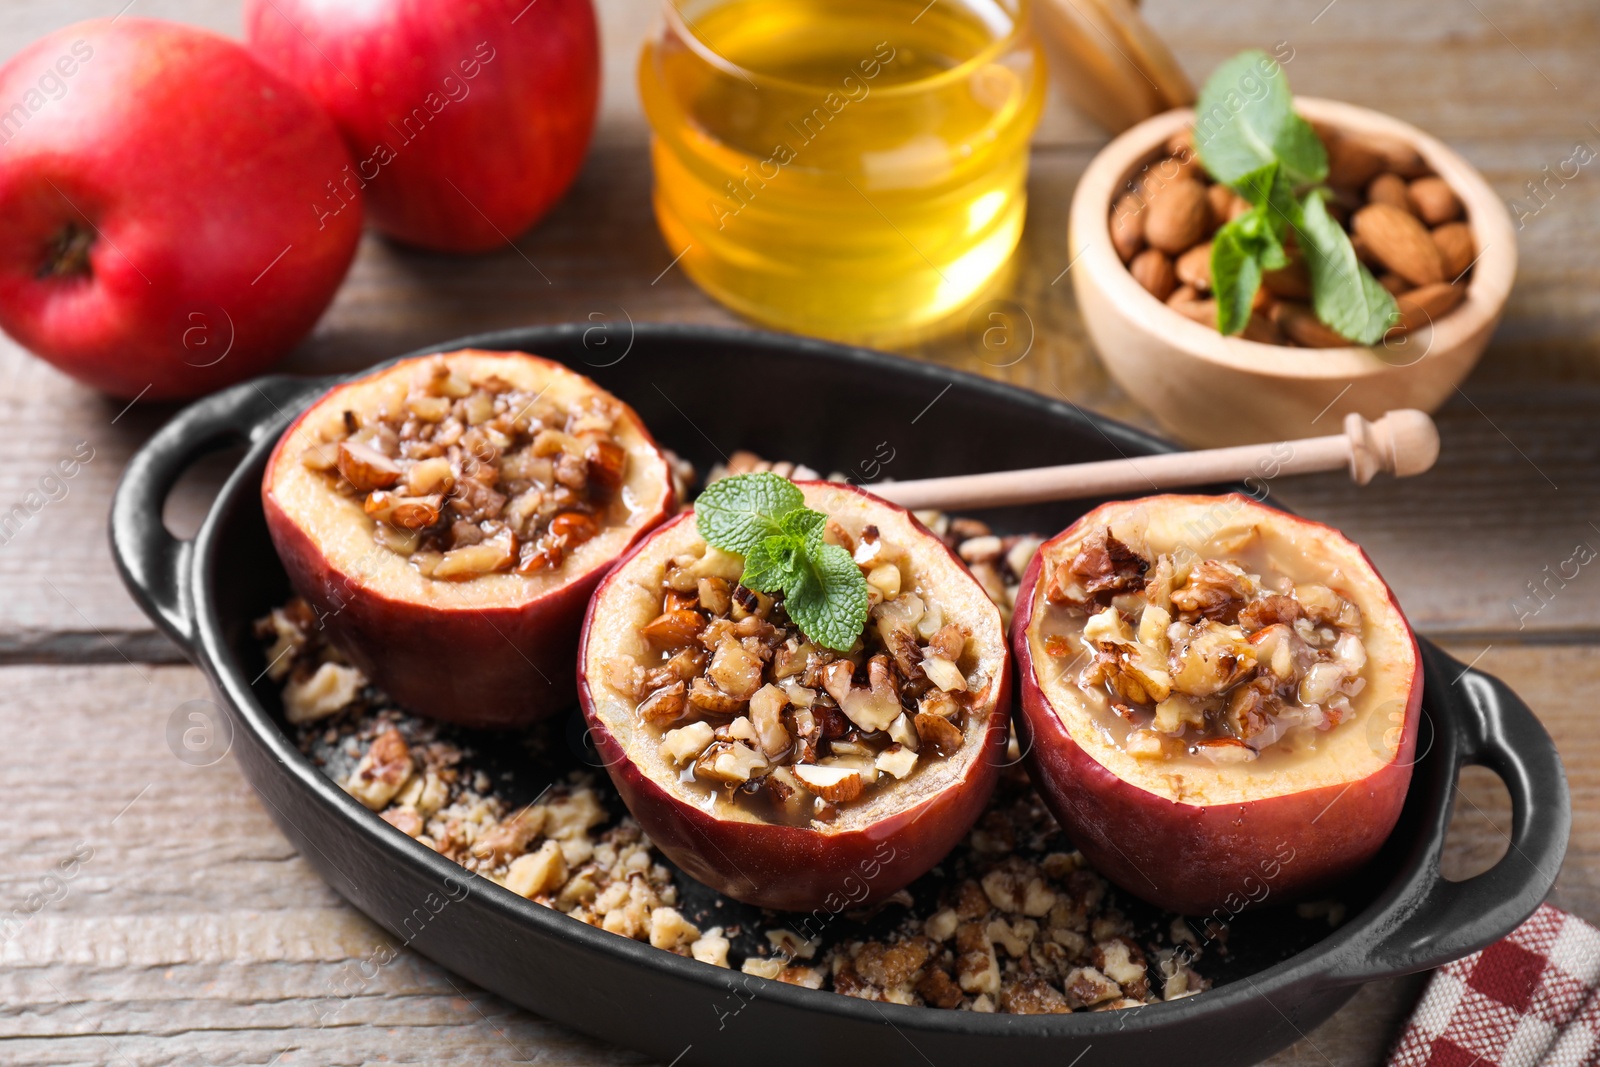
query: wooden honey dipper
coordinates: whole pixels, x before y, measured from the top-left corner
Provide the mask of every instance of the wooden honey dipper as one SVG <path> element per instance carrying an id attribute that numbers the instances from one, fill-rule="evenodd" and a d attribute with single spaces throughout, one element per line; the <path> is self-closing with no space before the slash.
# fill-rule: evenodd
<path id="1" fill-rule="evenodd" d="M 1159 491 L 1178 487 L 1237 481 L 1275 467 L 1275 476 L 1347 469 L 1356 483 L 1365 485 L 1380 471 L 1401 478 L 1423 473 L 1432 467 L 1439 453 L 1438 431 L 1428 413 L 1412 409 L 1392 410 L 1373 422 L 1353 413 L 1346 417 L 1342 434 L 1288 441 L 1028 469 L 882 483 L 869 487 L 880 497 L 910 509 L 977 509 L 1088 497 Z"/>

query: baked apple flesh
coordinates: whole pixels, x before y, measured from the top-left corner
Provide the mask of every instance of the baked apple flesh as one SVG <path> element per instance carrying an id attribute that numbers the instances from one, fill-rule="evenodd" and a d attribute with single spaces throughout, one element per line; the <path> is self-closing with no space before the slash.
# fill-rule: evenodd
<path id="1" fill-rule="evenodd" d="M 661 522 L 673 506 L 668 463 L 635 413 L 590 380 L 548 360 L 520 353 L 465 350 L 405 361 L 334 389 L 299 417 L 279 440 L 265 473 L 263 499 L 269 530 L 295 589 L 310 602 L 349 658 L 396 701 L 421 714 L 476 727 L 516 727 L 570 705 L 575 695 L 571 666 L 585 602 L 605 572 L 642 534 Z"/>
<path id="2" fill-rule="evenodd" d="M 598 590 L 586 622 L 580 669 L 580 696 L 594 739 L 620 794 L 651 839 L 689 875 L 735 899 L 777 909 L 835 911 L 886 897 L 937 863 L 970 829 L 993 791 L 1008 738 L 1010 658 L 999 611 L 960 561 L 909 513 L 850 486 L 800 482 L 806 506 L 829 516 L 827 538 L 852 553 L 868 582 L 870 608 L 865 630 L 852 649 L 841 654 L 813 644 L 786 615 L 782 599 L 739 586 L 743 560 L 704 544 L 691 511 L 656 532 L 616 568 Z"/>
<path id="3" fill-rule="evenodd" d="M 1125 889 L 1163 907 L 1186 913 L 1230 912 L 1322 888 L 1370 859 L 1393 829 L 1408 786 L 1421 696 L 1420 659 L 1413 635 L 1386 585 L 1359 548 L 1334 529 L 1235 496 L 1161 496 L 1103 505 L 1042 547 L 1023 582 L 1014 625 L 1034 779 L 1056 815 L 1091 862 Z"/>

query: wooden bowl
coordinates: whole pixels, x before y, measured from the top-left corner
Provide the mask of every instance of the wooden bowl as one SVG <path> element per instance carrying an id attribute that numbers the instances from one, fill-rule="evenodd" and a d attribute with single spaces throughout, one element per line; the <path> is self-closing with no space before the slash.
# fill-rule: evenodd
<path id="1" fill-rule="evenodd" d="M 1069 241 L 1075 294 L 1091 337 L 1109 374 L 1170 433 L 1197 446 L 1215 446 L 1312 436 L 1353 411 L 1371 419 L 1397 407 L 1436 411 L 1471 371 L 1500 318 L 1514 279 L 1517 257 L 1514 230 L 1506 208 L 1481 175 L 1456 152 L 1407 123 L 1367 109 L 1328 100 L 1297 97 L 1298 113 L 1321 126 L 1408 142 L 1461 199 L 1479 251 L 1462 304 L 1430 326 L 1389 339 L 1384 346 L 1315 349 L 1266 344 L 1223 335 L 1169 308 L 1137 283 L 1112 248 L 1108 222 L 1111 204 L 1137 170 L 1162 154 L 1167 140 L 1193 123 L 1192 109 L 1176 109 L 1148 119 L 1115 139 L 1092 160 L 1077 187 L 1071 207 Z"/>

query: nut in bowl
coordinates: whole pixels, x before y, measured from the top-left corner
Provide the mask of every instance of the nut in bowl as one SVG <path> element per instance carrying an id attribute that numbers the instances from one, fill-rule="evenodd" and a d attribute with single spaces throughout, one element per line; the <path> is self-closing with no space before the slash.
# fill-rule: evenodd
<path id="1" fill-rule="evenodd" d="M 1238 337 L 1219 333 L 1210 241 L 1252 206 L 1225 184 L 1210 184 L 1192 143 L 1195 112 L 1187 108 L 1158 115 L 1122 134 L 1094 158 L 1074 193 L 1069 235 L 1075 294 L 1092 339 L 1109 373 L 1170 432 L 1190 443 L 1211 446 L 1308 436 L 1318 420 L 1356 412 L 1370 418 L 1399 406 L 1435 411 L 1470 372 L 1503 312 L 1517 264 L 1514 232 L 1505 208 L 1481 176 L 1451 148 L 1405 123 L 1362 107 L 1296 96 L 1292 109 L 1313 127 L 1327 154 L 1326 198 L 1314 193 L 1321 218 L 1348 232 L 1356 260 L 1329 263 L 1328 274 L 1353 280 L 1369 268 L 1377 286 L 1398 295 L 1390 305 L 1394 326 L 1372 345 L 1354 345 L 1324 323 L 1292 234 L 1286 268 L 1262 271 L 1254 301 L 1241 307 Z M 1364 295 L 1390 302 L 1369 285 Z"/>

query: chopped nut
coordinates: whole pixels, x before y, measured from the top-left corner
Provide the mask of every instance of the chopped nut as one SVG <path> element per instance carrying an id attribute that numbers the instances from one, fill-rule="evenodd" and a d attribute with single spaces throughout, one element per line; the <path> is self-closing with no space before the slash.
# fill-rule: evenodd
<path id="1" fill-rule="evenodd" d="M 714 733 L 713 728 L 705 722 L 694 722 L 680 728 L 668 731 L 662 738 L 661 751 L 676 763 L 686 763 L 698 758 L 713 741 Z"/>
<path id="2" fill-rule="evenodd" d="M 948 757 L 958 751 L 964 740 L 962 731 L 941 715 L 919 712 L 915 716 L 915 726 L 921 745 L 925 748 L 942 757 Z"/>
<path id="3" fill-rule="evenodd" d="M 369 445 L 348 441 L 339 443 L 337 455 L 337 466 L 340 473 L 349 484 L 359 491 L 364 492 L 391 487 L 401 479 L 401 469 L 395 461 Z"/>
<path id="4" fill-rule="evenodd" d="M 283 692 L 285 717 L 291 724 L 300 725 L 333 715 L 356 700 L 367 682 L 365 677 L 357 668 L 325 661 L 307 678 L 302 681 L 290 680 Z"/>
<path id="5" fill-rule="evenodd" d="M 695 610 L 675 610 L 663 613 L 641 628 L 640 632 L 651 644 L 664 649 L 675 649 L 688 645 L 696 640 L 705 627 L 705 617 Z"/>
<path id="6" fill-rule="evenodd" d="M 510 864 L 506 877 L 506 887 L 520 895 L 529 898 L 558 889 L 567 878 L 567 865 L 559 844 L 554 841 L 545 841 L 538 851 L 520 856 Z"/>
<path id="7" fill-rule="evenodd" d="M 1122 997 L 1122 991 L 1118 984 L 1094 967 L 1077 967 L 1069 972 L 1064 983 L 1067 1002 L 1073 1008 L 1088 1007 Z"/>
<path id="8" fill-rule="evenodd" d="M 672 950 L 697 941 L 701 935 L 698 928 L 686 920 L 676 908 L 663 906 L 653 909 L 650 915 L 650 944 L 656 948 Z"/>
<path id="9" fill-rule="evenodd" d="M 398 730 L 391 727 L 376 737 L 345 784 L 345 789 L 368 808 L 375 811 L 380 810 L 401 790 L 413 774 L 414 766 L 409 747 Z"/>
<path id="10" fill-rule="evenodd" d="M 846 767 L 809 764 L 798 764 L 793 767 L 794 776 L 811 791 L 826 800 L 833 802 L 847 802 L 859 796 L 866 785 L 858 771 Z"/>

